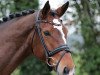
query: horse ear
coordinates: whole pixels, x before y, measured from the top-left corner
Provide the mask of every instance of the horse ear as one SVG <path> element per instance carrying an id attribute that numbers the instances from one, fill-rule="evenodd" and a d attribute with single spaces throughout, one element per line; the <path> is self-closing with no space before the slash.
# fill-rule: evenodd
<path id="1" fill-rule="evenodd" d="M 69 5 L 69 2 L 66 2 L 66 3 L 57 9 L 56 10 L 57 13 L 60 18 L 63 14 L 64 14 L 67 9 Z"/>
<path id="2" fill-rule="evenodd" d="M 42 10 L 41 9 L 42 14 L 42 18 L 46 18 L 48 13 L 50 9 L 50 6 L 49 1 L 47 1 L 44 6 Z"/>

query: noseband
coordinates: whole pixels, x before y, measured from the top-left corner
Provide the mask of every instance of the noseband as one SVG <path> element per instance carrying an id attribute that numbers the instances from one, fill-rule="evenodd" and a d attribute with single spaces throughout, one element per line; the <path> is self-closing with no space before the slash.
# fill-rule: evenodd
<path id="1" fill-rule="evenodd" d="M 36 15 L 36 20 L 35 27 L 35 31 L 33 35 L 32 41 L 32 43 L 34 38 L 35 32 L 37 32 L 40 38 L 41 43 L 43 46 L 45 53 L 46 58 L 46 62 L 49 68 L 50 71 L 52 67 L 56 66 L 56 70 L 62 58 L 65 54 L 66 52 L 70 52 L 70 50 L 68 46 L 69 45 L 62 45 L 58 47 L 53 50 L 50 51 L 50 49 L 49 51 L 46 45 L 43 37 L 41 31 L 40 27 L 40 23 L 47 23 L 52 24 L 52 22 L 45 20 L 41 20 L 39 16 L 39 12 L 40 13 L 39 11 Z M 61 56 L 58 62 L 56 63 L 58 64 L 54 64 L 52 66 L 49 62 L 51 59 L 54 60 L 52 56 L 58 53 L 59 52 L 61 51 L 65 51 Z"/>

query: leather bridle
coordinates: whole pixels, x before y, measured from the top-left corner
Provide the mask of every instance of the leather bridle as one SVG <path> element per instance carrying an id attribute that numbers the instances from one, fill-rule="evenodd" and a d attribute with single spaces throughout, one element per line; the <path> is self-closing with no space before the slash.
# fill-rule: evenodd
<path id="1" fill-rule="evenodd" d="M 38 11 L 37 15 L 36 13 L 36 17 L 35 30 L 32 38 L 32 42 L 33 42 L 35 34 L 35 32 L 37 32 L 40 38 L 41 43 L 43 46 L 45 53 L 46 58 L 46 62 L 49 68 L 50 71 L 52 67 L 53 68 L 55 65 L 56 67 L 56 71 L 57 69 L 57 68 L 62 58 L 65 54 L 66 52 L 70 52 L 71 53 L 70 49 L 69 49 L 68 45 L 62 45 L 58 47 L 53 50 L 50 51 L 50 49 L 49 51 L 46 45 L 43 37 L 41 31 L 40 27 L 40 23 L 48 23 L 53 24 L 51 21 L 43 20 L 40 19 L 39 14 L 41 12 Z M 64 52 L 61 56 L 59 60 L 56 64 L 52 65 L 48 62 L 52 59 L 53 61 L 54 59 L 52 56 L 60 52 L 60 51 L 64 51 Z"/>

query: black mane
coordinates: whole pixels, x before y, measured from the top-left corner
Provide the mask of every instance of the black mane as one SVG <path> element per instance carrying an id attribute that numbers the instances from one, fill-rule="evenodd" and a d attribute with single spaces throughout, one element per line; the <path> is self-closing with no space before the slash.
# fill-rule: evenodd
<path id="1" fill-rule="evenodd" d="M 7 17 L 3 17 L 1 21 L 0 19 L 0 24 L 8 21 L 18 17 L 25 16 L 29 14 L 32 14 L 36 11 L 33 9 L 28 9 L 30 10 L 25 10 L 21 12 L 16 12 L 15 14 L 11 14 Z"/>

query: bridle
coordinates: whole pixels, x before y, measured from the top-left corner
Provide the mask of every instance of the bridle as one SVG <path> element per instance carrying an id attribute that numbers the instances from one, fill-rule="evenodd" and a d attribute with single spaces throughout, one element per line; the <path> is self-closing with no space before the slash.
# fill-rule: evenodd
<path id="1" fill-rule="evenodd" d="M 40 27 L 40 23 L 48 23 L 52 24 L 52 22 L 50 21 L 45 20 L 41 20 L 39 16 L 40 12 L 39 10 L 36 15 L 35 29 L 32 39 L 32 43 L 34 40 L 35 32 L 37 32 L 40 38 L 41 43 L 43 46 L 45 53 L 46 58 L 46 62 L 48 66 L 50 71 L 51 71 L 51 70 L 55 65 L 56 67 L 56 71 L 57 69 L 57 68 L 62 58 L 65 54 L 66 52 L 70 52 L 71 53 L 70 49 L 69 49 L 68 45 L 62 45 L 58 47 L 53 50 L 50 51 L 50 49 L 49 51 L 46 45 L 43 37 L 41 31 Z M 48 62 L 52 59 L 53 61 L 54 59 L 52 56 L 60 52 L 61 51 L 65 50 L 63 51 L 65 51 L 61 56 L 58 62 L 57 63 L 57 64 L 52 65 Z"/>

